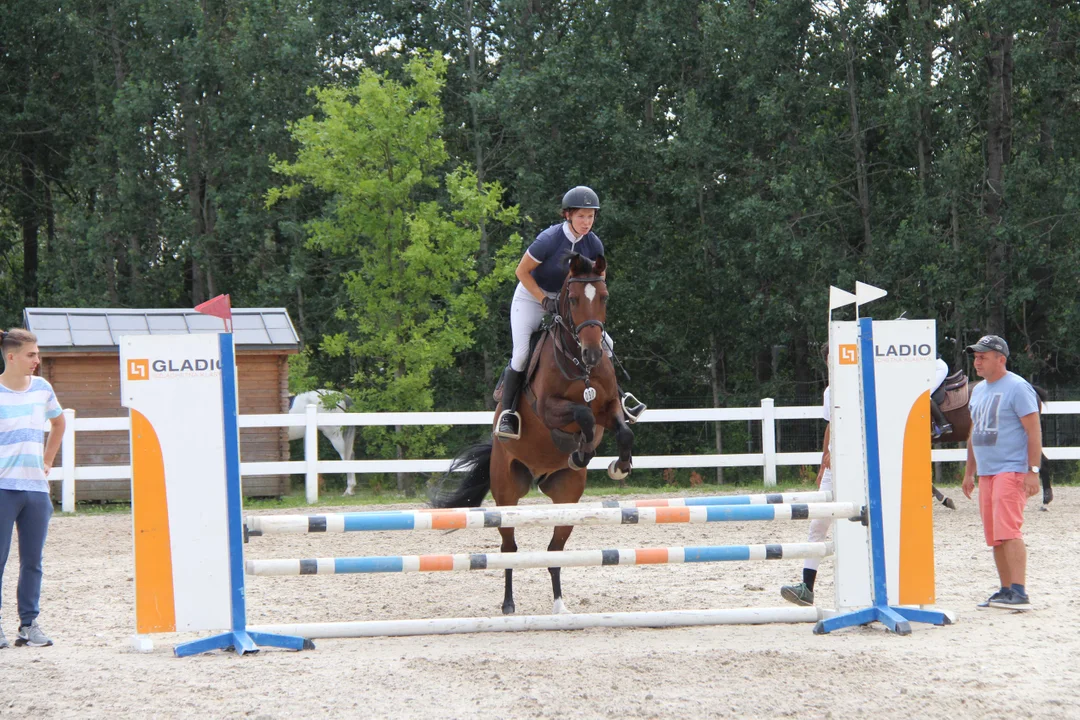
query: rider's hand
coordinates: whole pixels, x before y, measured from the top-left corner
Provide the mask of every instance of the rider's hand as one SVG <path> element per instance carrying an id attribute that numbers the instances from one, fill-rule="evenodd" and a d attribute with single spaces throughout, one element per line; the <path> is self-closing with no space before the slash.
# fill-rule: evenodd
<path id="1" fill-rule="evenodd" d="M 545 296 L 541 304 L 545 312 L 553 314 L 557 314 L 558 308 L 557 303 L 557 299 Z"/>

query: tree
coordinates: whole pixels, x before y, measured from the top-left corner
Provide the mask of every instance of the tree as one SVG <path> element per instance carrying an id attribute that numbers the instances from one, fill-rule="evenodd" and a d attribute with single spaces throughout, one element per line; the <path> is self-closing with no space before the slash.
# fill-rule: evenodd
<path id="1" fill-rule="evenodd" d="M 361 410 L 425 411 L 433 408 L 432 372 L 453 365 L 456 353 L 472 345 L 476 320 L 487 314 L 483 293 L 510 276 L 508 263 L 481 280 L 476 267 L 482 229 L 488 223 L 514 224 L 518 211 L 501 207 L 502 187 L 497 183 L 479 184 L 473 171 L 465 164 L 443 174 L 449 158 L 440 135 L 443 121 L 439 98 L 447 63 L 437 56 L 415 55 L 405 66 L 407 82 L 398 82 L 367 69 L 353 86 L 316 89 L 317 114 L 295 122 L 290 129 L 299 147 L 295 161 L 275 163 L 275 171 L 295 182 L 270 191 L 267 204 L 298 197 L 306 187 L 327 196 L 322 215 L 306 223 L 310 247 L 328 250 L 341 259 L 346 301 L 337 316 L 349 322 L 349 330 L 323 337 L 322 350 L 333 356 L 348 356 L 356 368 L 349 390 Z M 391 434 L 376 428 L 366 434 L 370 451 L 395 450 L 397 455 L 435 451 L 438 428 L 397 428 Z M 411 492 L 407 478 L 399 477 L 399 490 Z"/>

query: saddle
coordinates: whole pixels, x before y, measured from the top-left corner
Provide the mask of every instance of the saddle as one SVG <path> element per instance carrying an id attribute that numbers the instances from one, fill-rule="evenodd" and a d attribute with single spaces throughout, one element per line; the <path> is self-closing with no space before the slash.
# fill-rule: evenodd
<path id="1" fill-rule="evenodd" d="M 537 405 L 537 398 L 532 388 L 532 380 L 539 366 L 540 353 L 536 349 L 542 344 L 550 329 L 551 322 L 546 318 L 540 329 L 533 333 L 530 339 L 529 353 L 526 363 L 526 375 L 521 392 L 524 400 L 535 410 Z M 549 429 L 552 440 L 560 451 L 569 454 L 578 450 L 580 442 L 579 434 L 570 433 L 559 429 Z M 496 403 L 502 401 L 502 390 L 505 374 L 505 368 L 493 393 L 493 398 Z"/>
<path id="2" fill-rule="evenodd" d="M 966 406 L 970 400 L 971 388 L 968 378 L 964 371 L 960 370 L 946 378 L 942 385 L 946 396 L 944 402 L 940 403 L 941 411 L 948 412 Z"/>
<path id="3" fill-rule="evenodd" d="M 530 338 L 529 351 L 526 361 L 526 376 L 522 391 L 524 393 L 529 391 L 531 384 L 531 380 L 536 370 L 538 364 L 537 361 L 536 348 L 546 331 L 549 324 L 545 321 L 541 328 L 532 334 Z M 493 400 L 497 403 L 501 401 L 502 397 L 502 389 L 505 377 L 505 367 L 503 372 L 500 376 L 493 392 Z"/>

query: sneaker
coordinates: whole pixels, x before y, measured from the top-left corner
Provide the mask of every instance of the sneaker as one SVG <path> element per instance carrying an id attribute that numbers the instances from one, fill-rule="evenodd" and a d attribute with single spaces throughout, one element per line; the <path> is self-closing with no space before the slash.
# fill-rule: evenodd
<path id="1" fill-rule="evenodd" d="M 28 626 L 21 626 L 18 631 L 17 637 L 15 641 L 16 647 L 26 646 L 35 647 L 44 647 L 53 645 L 53 641 L 43 633 L 35 620 Z"/>
<path id="2" fill-rule="evenodd" d="M 2 627 L 0 627 L 0 649 L 8 648 L 9 644 L 3 632 Z"/>
<path id="3" fill-rule="evenodd" d="M 1031 610 L 1032 606 L 1027 594 L 1020 594 L 1010 588 L 1006 593 L 1002 593 L 1002 597 L 990 601 L 990 607 L 1002 609 L 1015 610 L 1020 611 Z"/>
<path id="4" fill-rule="evenodd" d="M 814 592 L 808 588 L 805 583 L 800 583 L 796 585 L 783 586 L 781 589 L 781 594 L 783 598 L 797 605 L 804 606 L 812 606 L 814 603 Z"/>
<path id="5" fill-rule="evenodd" d="M 991 603 L 1001 599 L 1009 591 L 1000 589 L 994 593 L 984 602 L 977 604 L 976 608 L 983 609 L 987 609 L 991 607 Z"/>
<path id="6" fill-rule="evenodd" d="M 500 415 L 495 435 L 501 438 L 517 440 L 521 438 L 520 429 L 520 416 L 515 412 L 508 410 L 504 410 Z"/>

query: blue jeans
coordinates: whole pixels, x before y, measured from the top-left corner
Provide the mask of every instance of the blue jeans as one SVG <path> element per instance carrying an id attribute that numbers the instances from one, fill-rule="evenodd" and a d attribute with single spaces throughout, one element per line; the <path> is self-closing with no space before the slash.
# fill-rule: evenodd
<path id="1" fill-rule="evenodd" d="M 0 489 L 0 605 L 2 605 L 2 576 L 10 551 L 13 527 L 17 527 L 19 542 L 20 568 L 17 593 L 18 612 L 21 626 L 29 625 L 38 617 L 42 574 L 42 559 L 49 521 L 53 512 L 50 493 L 6 490 Z"/>

